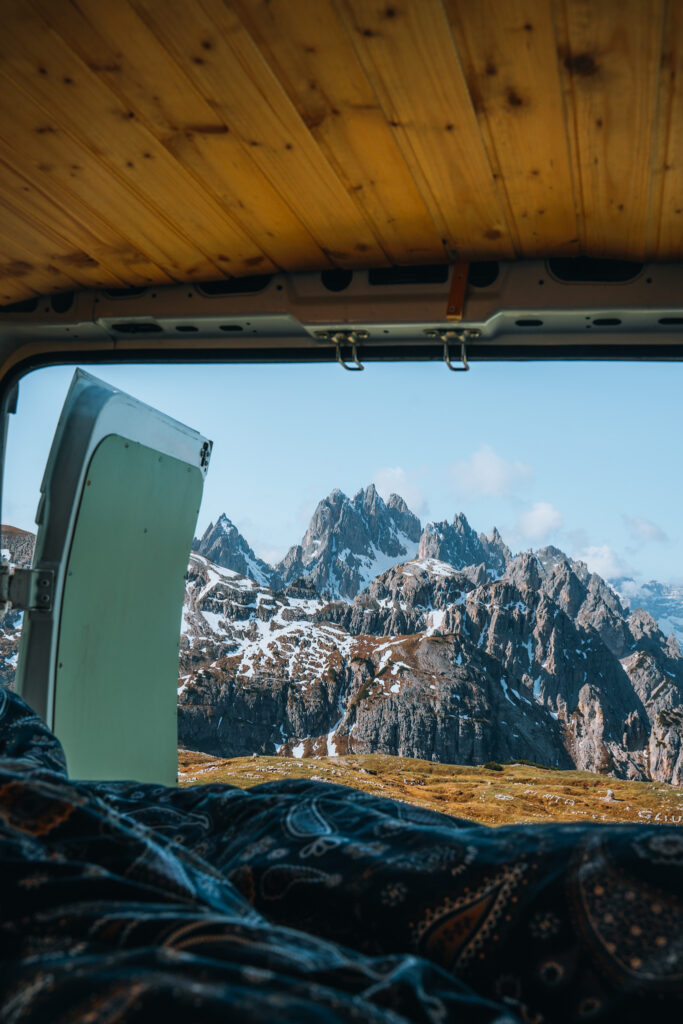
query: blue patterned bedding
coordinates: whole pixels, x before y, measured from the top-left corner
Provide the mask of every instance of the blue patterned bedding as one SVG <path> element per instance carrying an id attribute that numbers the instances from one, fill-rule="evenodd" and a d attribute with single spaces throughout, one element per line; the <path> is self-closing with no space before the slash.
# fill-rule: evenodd
<path id="1" fill-rule="evenodd" d="M 521 826 L 492 829 L 327 783 L 298 780 L 272 782 L 244 791 L 219 784 L 180 790 L 150 785 L 69 781 L 60 744 L 20 698 L 0 686 L 0 1021 L 15 1024 L 91 1022 L 338 1022 L 459 1024 L 586 1021 L 655 1022 L 682 1020 L 683 962 L 683 833 L 674 827 L 583 825 Z"/>

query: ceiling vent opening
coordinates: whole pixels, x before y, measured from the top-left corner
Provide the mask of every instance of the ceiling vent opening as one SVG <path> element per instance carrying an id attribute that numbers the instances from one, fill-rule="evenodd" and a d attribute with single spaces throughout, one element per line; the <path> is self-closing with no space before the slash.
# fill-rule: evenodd
<path id="1" fill-rule="evenodd" d="M 480 261 L 469 264 L 468 283 L 478 288 L 486 288 L 493 284 L 497 279 L 499 275 L 499 263 L 496 261 Z"/>
<path id="2" fill-rule="evenodd" d="M 448 264 L 376 268 L 368 270 L 368 281 L 370 285 L 406 285 L 429 284 L 442 284 L 448 281 L 450 268 Z"/>
<path id="3" fill-rule="evenodd" d="M 113 299 L 135 297 L 144 294 L 147 290 L 147 288 L 143 286 L 132 286 L 128 288 L 112 289 L 105 290 L 104 294 Z"/>
<path id="4" fill-rule="evenodd" d="M 634 280 L 643 270 L 643 264 L 637 262 L 617 260 L 584 258 L 554 258 L 547 261 L 548 270 L 557 280 L 567 283 L 622 283 Z"/>
<path id="5" fill-rule="evenodd" d="M 162 327 L 156 323 L 150 322 L 127 322 L 127 323 L 112 324 L 112 329 L 119 333 L 133 335 L 139 334 L 162 333 Z"/>
<path id="6" fill-rule="evenodd" d="M 328 291 L 335 292 L 340 292 L 344 290 L 351 284 L 353 277 L 353 271 L 341 269 L 334 269 L 321 272 L 321 282 Z"/>
<path id="7" fill-rule="evenodd" d="M 60 314 L 68 312 L 72 307 L 74 300 L 74 292 L 72 291 L 61 293 L 51 296 L 50 302 L 53 311 Z"/>
<path id="8" fill-rule="evenodd" d="M 240 278 L 233 278 L 210 282 L 203 282 L 196 285 L 197 291 L 206 296 L 217 296 L 237 294 L 250 294 L 264 290 L 272 279 L 272 275 L 253 275 Z"/>

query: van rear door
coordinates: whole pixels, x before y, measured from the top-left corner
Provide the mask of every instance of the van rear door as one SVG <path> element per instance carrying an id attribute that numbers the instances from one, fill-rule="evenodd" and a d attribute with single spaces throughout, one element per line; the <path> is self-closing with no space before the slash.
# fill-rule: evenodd
<path id="1" fill-rule="evenodd" d="M 56 733 L 63 745 L 71 778 L 124 779 L 175 784 L 177 776 L 177 698 L 178 654 L 185 575 L 212 444 L 200 434 L 78 369 L 67 394 L 42 482 L 32 583 L 26 608 L 17 671 L 17 689 Z"/>

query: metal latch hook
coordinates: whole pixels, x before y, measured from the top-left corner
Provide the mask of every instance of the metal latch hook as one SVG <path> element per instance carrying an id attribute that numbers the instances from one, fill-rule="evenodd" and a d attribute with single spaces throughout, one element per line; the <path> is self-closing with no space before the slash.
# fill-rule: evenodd
<path id="1" fill-rule="evenodd" d="M 469 365 L 467 360 L 466 347 L 465 342 L 461 340 L 460 347 L 460 360 L 462 364 L 461 366 L 456 366 L 452 365 L 450 357 L 450 349 L 448 340 L 444 340 L 443 358 L 449 370 L 453 372 L 464 372 L 469 371 Z"/>
<path id="2" fill-rule="evenodd" d="M 346 370 L 352 372 L 364 371 L 364 367 L 359 361 L 357 353 L 357 343 L 355 338 L 346 334 L 333 335 L 333 339 L 336 344 L 336 361 Z M 346 363 L 342 355 L 340 347 L 342 343 L 350 344 L 351 348 L 351 357 L 355 365 L 351 366 Z"/>

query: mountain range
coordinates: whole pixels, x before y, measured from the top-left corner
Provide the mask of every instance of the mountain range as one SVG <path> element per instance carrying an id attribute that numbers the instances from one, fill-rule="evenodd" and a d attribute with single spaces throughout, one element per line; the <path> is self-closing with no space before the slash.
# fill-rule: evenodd
<path id="1" fill-rule="evenodd" d="M 583 768 L 629 778 L 683 783 L 683 661 L 676 636 L 665 636 L 648 610 L 628 607 L 615 588 L 553 546 L 514 556 L 497 532 L 477 534 L 461 513 L 450 522 L 421 524 L 396 494 L 385 503 L 372 485 L 350 498 L 336 490 L 318 504 L 304 539 L 273 568 L 259 562 L 260 579 L 249 578 L 231 557 L 256 557 L 225 516 L 196 541 L 189 570 L 181 652 L 178 735 L 187 747 L 226 757 L 256 752 L 295 755 L 381 752 L 444 762 L 480 764 L 490 760 L 528 759 L 559 767 Z M 227 537 L 221 553 L 216 547 L 220 531 Z"/>
<path id="2" fill-rule="evenodd" d="M 637 590 L 631 580 L 608 583 L 554 546 L 514 555 L 495 529 L 488 535 L 475 532 L 461 513 L 452 520 L 423 525 L 397 494 L 384 501 L 372 485 L 349 498 L 336 489 L 318 505 L 303 539 L 274 567 L 259 558 L 225 514 L 194 541 L 187 577 L 181 640 L 178 700 L 179 740 L 187 748 L 225 757 L 262 753 L 295 756 L 384 753 L 439 762 L 469 764 L 525 759 L 559 768 L 587 769 L 627 778 L 683 784 L 683 658 L 675 635 L 666 635 L 639 599 L 642 594 L 674 629 L 683 621 L 683 595 L 654 582 Z M 9 614 L 0 627 L 0 679 L 11 682 L 20 622 Z M 2 542 L 18 565 L 26 556 L 26 539 L 3 528 Z"/>

